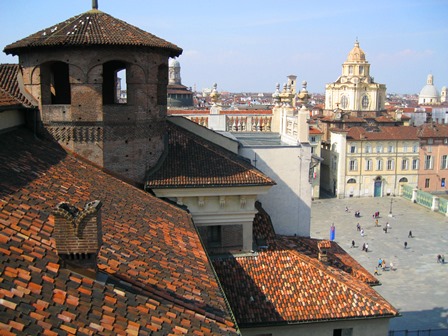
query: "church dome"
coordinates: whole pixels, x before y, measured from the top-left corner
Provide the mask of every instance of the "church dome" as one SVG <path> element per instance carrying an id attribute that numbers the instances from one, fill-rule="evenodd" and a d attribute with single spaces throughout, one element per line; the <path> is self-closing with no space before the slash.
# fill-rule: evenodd
<path id="1" fill-rule="evenodd" d="M 175 59 L 170 59 L 169 62 L 169 67 L 178 68 L 180 68 L 180 64 L 179 61 L 178 61 Z"/>
<path id="2" fill-rule="evenodd" d="M 424 98 L 427 101 L 437 101 L 439 98 L 439 94 L 436 88 L 433 83 L 433 76 L 430 74 L 427 79 L 427 84 L 424 86 L 420 92 L 419 97 L 419 101 Z"/>
<path id="3" fill-rule="evenodd" d="M 366 60 L 365 54 L 363 50 L 359 47 L 359 43 L 360 42 L 356 41 L 354 46 L 352 50 L 349 53 L 347 59 L 348 62 L 361 62 L 359 61 L 365 62 Z"/>

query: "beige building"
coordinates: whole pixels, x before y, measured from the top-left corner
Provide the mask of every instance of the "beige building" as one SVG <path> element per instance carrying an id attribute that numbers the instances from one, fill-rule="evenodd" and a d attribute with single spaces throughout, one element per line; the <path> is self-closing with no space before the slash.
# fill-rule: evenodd
<path id="1" fill-rule="evenodd" d="M 419 171 L 418 188 L 421 190 L 429 192 L 446 192 L 447 188 L 446 183 L 448 179 L 448 125 L 437 124 L 433 123 L 425 123 L 418 128 L 418 134 L 420 138 L 420 160 L 421 162 Z"/>
<path id="2" fill-rule="evenodd" d="M 417 186 L 419 167 L 419 139 L 417 135 L 417 128 L 408 126 L 401 126 L 397 127 L 379 127 L 375 130 L 368 131 L 364 128 L 354 127 L 348 130 L 332 130 L 331 137 L 330 168 L 329 188 L 338 198 L 371 196 L 378 197 L 394 195 L 400 195 L 402 191 L 402 185 L 407 184 L 413 186 Z"/>
<path id="3" fill-rule="evenodd" d="M 330 113 L 335 110 L 335 118 L 340 119 L 344 113 L 359 117 L 378 116 L 379 112 L 385 111 L 386 85 L 376 83 L 370 73 L 370 65 L 366 59 L 365 52 L 360 48 L 358 40 L 356 41 L 352 50 L 350 51 L 346 60 L 342 65 L 342 75 L 334 82 L 326 85 L 325 98 L 325 110 Z"/>

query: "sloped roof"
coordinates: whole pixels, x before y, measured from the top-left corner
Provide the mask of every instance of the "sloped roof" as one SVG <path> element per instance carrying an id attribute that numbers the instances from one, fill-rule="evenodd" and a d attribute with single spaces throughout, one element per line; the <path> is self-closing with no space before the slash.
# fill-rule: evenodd
<path id="1" fill-rule="evenodd" d="M 33 102 L 28 99 L 20 89 L 19 84 L 18 78 L 20 70 L 20 66 L 17 64 L 0 64 L 0 106 L 18 105 L 22 105 L 25 107 L 32 107 L 37 105 L 37 102 Z"/>
<path id="2" fill-rule="evenodd" d="M 417 128 L 413 126 L 380 126 L 373 131 L 369 131 L 362 127 L 353 127 L 348 130 L 347 139 L 358 140 L 379 140 L 377 141 L 386 140 L 418 140 Z"/>
<path id="3" fill-rule="evenodd" d="M 35 48 L 58 47 L 56 48 L 67 47 L 109 46 L 118 47 L 142 47 L 162 49 L 167 51 L 170 57 L 174 57 L 178 56 L 182 53 L 182 49 L 175 45 L 141 29 L 116 18 L 97 9 L 93 9 L 83 13 L 35 33 L 27 37 L 8 45 L 4 49 L 4 53 L 9 54 L 17 55 L 25 50 Z"/>
<path id="4" fill-rule="evenodd" d="M 254 167 L 244 158 L 234 153 L 212 143 L 168 121 L 168 149 L 166 155 L 160 167 L 147 178 L 147 184 L 149 188 L 153 188 L 224 187 L 255 186 L 267 186 L 276 184 L 273 180 Z"/>
<path id="5" fill-rule="evenodd" d="M 235 324 L 189 214 L 107 174 L 62 150 L 57 144 L 36 139 L 26 129 L 0 134 L 0 270 L 0 329 L 21 334 L 43 334 L 54 335 L 66 333 L 79 334 L 105 334 L 125 332 L 132 334 L 193 334 L 202 335 L 223 334 L 236 335 Z M 101 283 L 65 268 L 59 264 L 55 243 L 52 237 L 54 226 L 50 213 L 59 202 L 64 201 L 81 208 L 88 202 L 95 199 L 103 201 L 102 217 L 103 244 L 98 256 L 98 268 L 114 282 Z"/>
<path id="6" fill-rule="evenodd" d="M 448 125 L 435 123 L 424 123 L 418 127 L 418 136 L 421 138 L 448 138 Z"/>
<path id="7" fill-rule="evenodd" d="M 368 272 L 335 243 L 331 241 L 331 247 L 328 251 L 328 265 L 317 260 L 317 246 L 321 241 L 308 238 L 275 236 L 263 216 L 258 214 L 254 223 L 255 238 L 265 237 L 268 249 L 261 249 L 256 255 L 247 257 L 223 258 L 212 259 L 214 266 L 238 323 L 241 328 L 268 325 L 280 325 L 353 319 L 394 317 L 398 315 L 398 311 L 368 285 L 379 281 Z"/>

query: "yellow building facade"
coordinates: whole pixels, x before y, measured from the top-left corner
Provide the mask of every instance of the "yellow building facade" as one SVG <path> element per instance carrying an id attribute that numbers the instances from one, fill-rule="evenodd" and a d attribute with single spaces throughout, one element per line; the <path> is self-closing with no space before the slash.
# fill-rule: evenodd
<path id="1" fill-rule="evenodd" d="M 348 130 L 335 130 L 331 131 L 330 176 L 330 183 L 337 198 L 374 196 L 378 197 L 396 195 L 401 195 L 403 183 L 417 187 L 419 168 L 419 141 L 416 128 L 407 126 L 398 127 L 380 127 L 369 131 L 360 127 L 354 127 Z"/>

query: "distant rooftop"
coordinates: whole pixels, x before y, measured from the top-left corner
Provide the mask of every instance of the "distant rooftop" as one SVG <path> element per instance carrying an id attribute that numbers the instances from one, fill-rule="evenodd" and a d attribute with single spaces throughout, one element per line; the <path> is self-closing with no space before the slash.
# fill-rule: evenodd
<path id="1" fill-rule="evenodd" d="M 282 141 L 279 133 L 267 132 L 239 132 L 235 133 L 223 132 L 218 132 L 224 135 L 237 140 L 244 146 L 253 147 L 257 146 L 258 147 L 269 147 L 273 146 L 282 147 L 289 147 L 294 146 Z M 301 145 L 297 145 L 298 148 Z"/>

